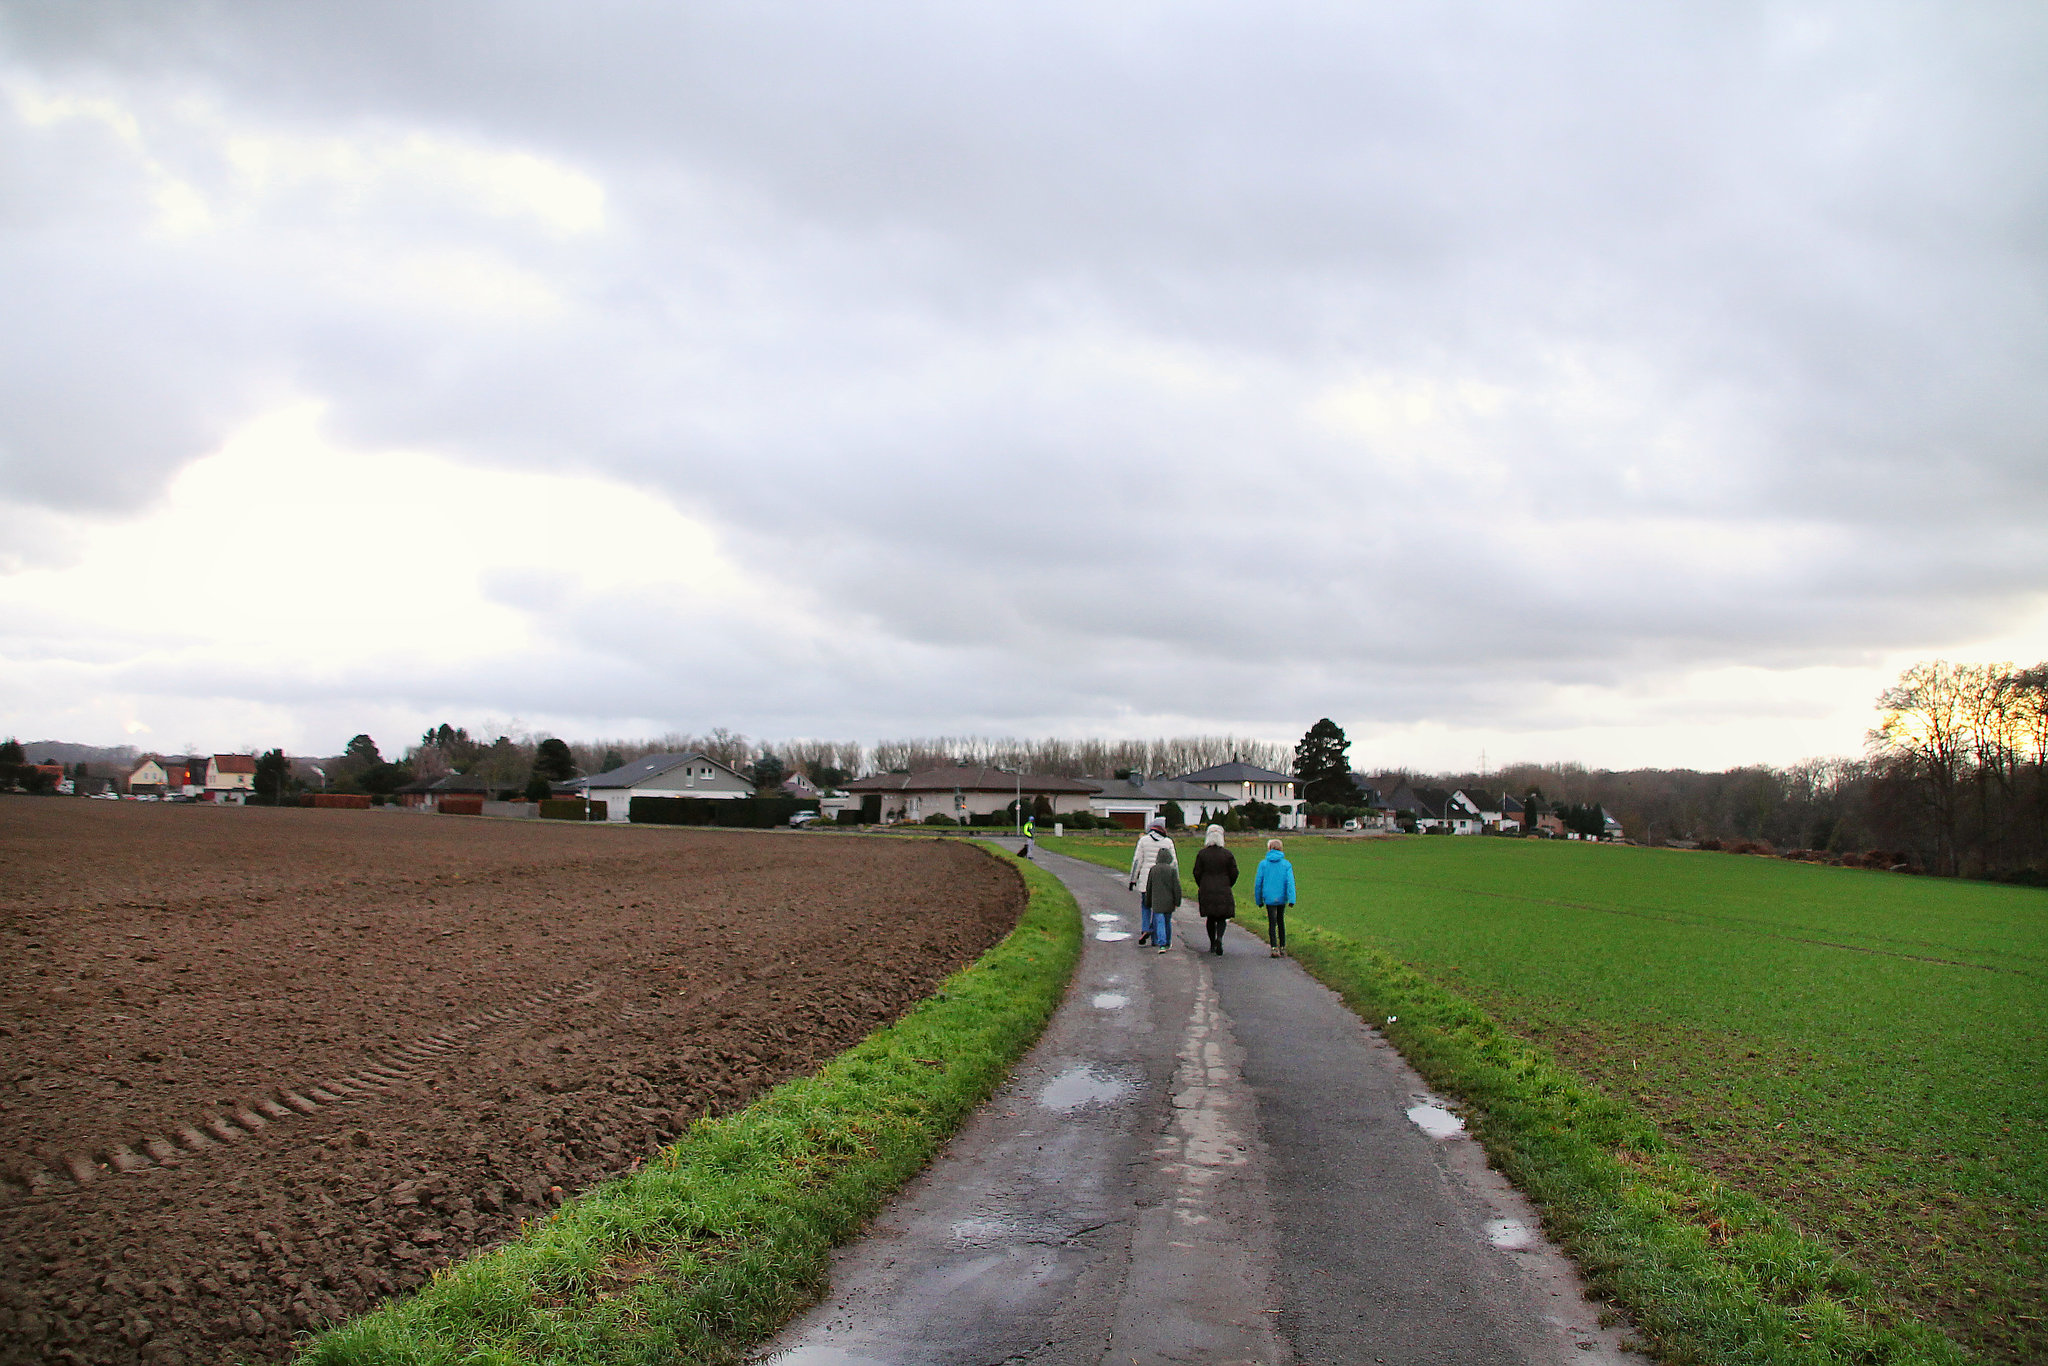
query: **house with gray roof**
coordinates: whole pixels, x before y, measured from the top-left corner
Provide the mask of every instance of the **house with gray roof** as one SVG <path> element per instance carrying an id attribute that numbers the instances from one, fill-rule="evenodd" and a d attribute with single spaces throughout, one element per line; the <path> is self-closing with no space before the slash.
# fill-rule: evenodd
<path id="1" fill-rule="evenodd" d="M 754 786 L 748 778 L 731 767 L 699 751 L 685 754 L 657 754 L 645 756 L 611 771 L 555 785 L 558 791 L 607 802 L 607 821 L 627 822 L 632 797 L 695 797 L 723 800 L 734 800 L 754 796 Z"/>
<path id="2" fill-rule="evenodd" d="M 1163 775 L 1148 776 L 1135 770 L 1126 778 L 1090 779 L 1100 790 L 1088 800 L 1092 813 L 1109 818 L 1130 829 L 1141 829 L 1153 819 L 1163 817 L 1164 807 L 1170 802 L 1179 805 L 1184 820 L 1190 824 L 1204 824 L 1228 811 L 1234 803 L 1223 791 L 1213 787 Z"/>
<path id="3" fill-rule="evenodd" d="M 1020 797 L 1034 804 L 1042 797 L 1055 816 L 1085 810 L 1098 784 L 1049 775 L 1021 773 L 997 768 L 954 765 L 911 773 L 877 773 L 844 784 L 841 791 L 860 800 L 863 810 L 872 810 L 876 822 L 919 821 L 940 813 L 958 821 L 1009 810 Z"/>

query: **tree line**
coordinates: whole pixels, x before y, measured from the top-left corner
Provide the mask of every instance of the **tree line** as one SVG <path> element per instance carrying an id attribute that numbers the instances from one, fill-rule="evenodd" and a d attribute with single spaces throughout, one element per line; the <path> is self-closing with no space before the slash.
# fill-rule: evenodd
<path id="1" fill-rule="evenodd" d="M 1960 663 L 1938 660 L 1911 666 L 1875 700 L 1878 717 L 1861 756 L 1811 759 L 1781 767 L 1757 765 L 1712 772 L 1683 769 L 1592 770 L 1581 764 L 1512 764 L 1490 774 L 1377 773 L 1375 784 L 1389 789 L 1404 781 L 1450 788 L 1469 786 L 1537 799 L 1560 812 L 1598 807 L 1619 819 L 1628 838 L 1649 844 L 1741 841 L 1785 851 L 1803 849 L 1838 854 L 1883 851 L 1936 874 L 2038 880 L 2048 873 L 2048 664 Z"/>

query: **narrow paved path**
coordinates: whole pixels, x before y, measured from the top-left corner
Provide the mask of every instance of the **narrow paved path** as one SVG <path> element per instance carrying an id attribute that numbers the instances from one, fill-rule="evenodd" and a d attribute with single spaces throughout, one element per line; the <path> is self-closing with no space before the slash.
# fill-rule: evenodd
<path id="1" fill-rule="evenodd" d="M 1138 948 L 1136 898 L 1111 870 L 1039 851 L 1038 859 L 1077 895 L 1089 933 L 1069 998 L 1013 1078 L 858 1241 L 836 1257 L 830 1296 L 756 1355 L 779 1366 L 963 1366 L 982 1363 L 1473 1363 L 1633 1363 L 1597 1318 L 1568 1262 L 1542 1240 L 1534 1216 L 1391 1047 L 1289 959 L 1273 960 L 1254 936 L 1234 930 L 1221 957 L 1209 956 L 1198 917 L 1178 915 L 1172 952 Z"/>

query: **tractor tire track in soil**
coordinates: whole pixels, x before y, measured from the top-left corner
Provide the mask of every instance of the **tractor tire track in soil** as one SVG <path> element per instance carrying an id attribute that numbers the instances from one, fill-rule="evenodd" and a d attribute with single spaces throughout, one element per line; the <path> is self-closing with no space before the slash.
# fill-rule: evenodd
<path id="1" fill-rule="evenodd" d="M 817 832 L 749 834 L 523 823 L 378 812 L 206 808 L 0 798 L 0 1254 L 0 1361 L 172 1362 L 286 1358 L 300 1335 L 419 1285 L 437 1268 L 506 1238 L 577 1190 L 628 1170 L 699 1116 L 730 1111 L 779 1081 L 811 1069 L 895 1016 L 1006 933 L 1023 907 L 1022 885 L 1001 863 L 943 841 L 855 840 Z"/>

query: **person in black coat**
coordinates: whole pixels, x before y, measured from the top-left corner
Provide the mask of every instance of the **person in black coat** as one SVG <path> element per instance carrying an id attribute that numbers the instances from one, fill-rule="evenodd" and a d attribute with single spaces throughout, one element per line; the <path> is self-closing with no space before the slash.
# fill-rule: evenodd
<path id="1" fill-rule="evenodd" d="M 1225 845 L 1221 826 L 1212 824 L 1207 827 L 1204 845 L 1195 858 L 1192 871 L 1197 891 L 1197 906 L 1207 926 L 1212 954 L 1222 955 L 1225 928 L 1235 914 L 1234 885 L 1239 875 L 1236 859 Z"/>

